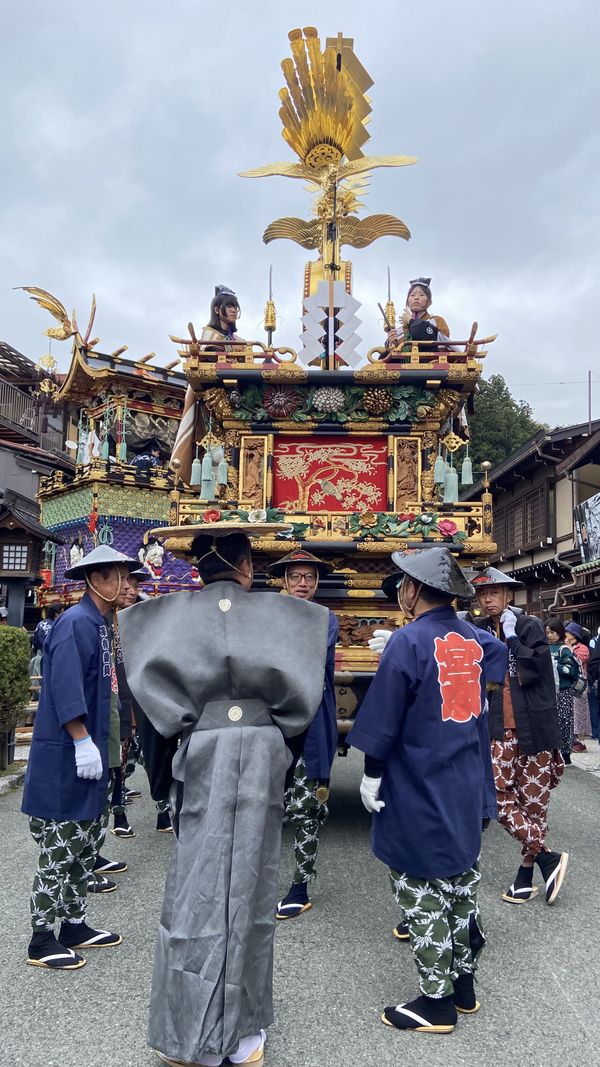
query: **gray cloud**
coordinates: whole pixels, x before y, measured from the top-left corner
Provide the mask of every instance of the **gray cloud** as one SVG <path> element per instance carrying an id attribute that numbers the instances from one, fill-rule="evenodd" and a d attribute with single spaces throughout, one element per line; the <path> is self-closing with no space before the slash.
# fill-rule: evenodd
<path id="1" fill-rule="evenodd" d="M 126 342 L 134 356 L 155 349 L 165 360 L 175 355 L 167 334 L 204 323 L 214 283 L 228 283 L 241 295 L 243 336 L 259 336 L 269 264 L 273 262 L 281 344 L 298 345 L 304 250 L 284 241 L 262 246 L 263 227 L 281 214 L 308 215 L 311 201 L 300 184 L 283 179 L 242 180 L 236 171 L 292 156 L 280 135 L 277 92 L 283 80 L 278 62 L 288 53 L 287 31 L 295 25 L 317 25 L 323 37 L 340 31 L 355 37 L 357 54 L 374 78 L 370 150 L 417 155 L 418 166 L 373 174 L 367 210 L 395 212 L 411 226 L 412 242 L 385 240 L 353 256 L 365 351 L 382 338 L 376 302 L 384 297 L 386 265 L 391 264 L 397 309 L 403 305 L 407 279 L 417 274 L 433 275 L 435 306 L 450 322 L 454 336 L 465 335 L 476 318 L 482 333 L 499 333 L 487 359 L 486 373 L 502 372 L 518 397 L 529 400 L 539 418 L 561 424 L 586 418 L 586 369 L 595 365 L 600 230 L 597 47 L 598 18 L 596 0 L 487 0 L 435 0 L 405 10 L 389 0 L 368 7 L 353 0 L 288 5 L 234 1 L 225 6 L 189 0 L 170 3 L 106 0 L 100 5 L 28 0 L 26 21 L 18 4 L 4 11 L 0 63 L 3 98 L 0 287 L 2 338 L 35 359 L 45 351 L 46 316 L 12 286 L 32 283 L 51 290 L 85 319 L 92 290 L 98 297 L 97 325 L 104 351 Z M 68 362 L 68 346 L 53 346 L 63 368 Z"/>

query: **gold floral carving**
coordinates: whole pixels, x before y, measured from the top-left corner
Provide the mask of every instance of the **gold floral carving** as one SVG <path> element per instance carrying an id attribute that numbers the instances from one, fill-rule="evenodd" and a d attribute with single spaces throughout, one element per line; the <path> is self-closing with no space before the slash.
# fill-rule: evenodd
<path id="1" fill-rule="evenodd" d="M 437 452 L 437 437 L 435 433 L 427 432 L 423 435 L 422 442 L 423 456 L 428 450 L 430 459 L 428 464 L 423 463 L 421 478 L 421 487 L 422 499 L 426 501 L 435 499 L 435 490 L 433 461 Z"/>

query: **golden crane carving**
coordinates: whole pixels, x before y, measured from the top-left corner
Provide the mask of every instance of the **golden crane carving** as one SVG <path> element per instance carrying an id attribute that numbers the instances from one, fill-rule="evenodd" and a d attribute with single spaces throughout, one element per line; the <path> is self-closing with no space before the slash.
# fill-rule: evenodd
<path id="1" fill-rule="evenodd" d="M 336 276 L 340 269 L 340 247 L 345 244 L 362 249 L 381 236 L 396 236 L 408 240 L 411 234 L 405 223 L 391 215 L 379 214 L 360 219 L 354 214 L 362 205 L 356 194 L 365 190 L 369 173 L 376 168 L 406 166 L 417 162 L 416 158 L 396 155 L 364 156 L 362 149 L 369 137 L 366 127 L 371 109 L 367 91 L 374 83 L 354 53 L 353 40 L 341 36 L 327 40 L 323 52 L 316 28 L 295 29 L 289 33 L 292 55 L 281 63 L 287 86 L 280 90 L 282 134 L 301 162 L 277 162 L 243 172 L 244 177 L 283 176 L 307 181 L 311 190 L 318 193 L 315 205 L 315 217 L 307 220 L 293 217 L 279 219 L 270 224 L 263 235 L 265 243 L 278 239 L 289 239 L 308 249 L 318 249 L 330 275 Z"/>

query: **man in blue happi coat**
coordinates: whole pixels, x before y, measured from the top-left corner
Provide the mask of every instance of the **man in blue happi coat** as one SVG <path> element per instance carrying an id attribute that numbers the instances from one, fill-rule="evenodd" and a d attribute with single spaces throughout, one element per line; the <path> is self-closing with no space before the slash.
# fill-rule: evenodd
<path id="1" fill-rule="evenodd" d="M 98 546 L 65 574 L 66 578 L 85 581 L 86 589 L 81 600 L 58 618 L 44 646 L 44 674 L 25 781 L 22 811 L 29 816 L 31 832 L 41 851 L 31 897 L 32 937 L 28 948 L 28 964 L 53 970 L 78 970 L 86 961 L 74 950 L 119 946 L 121 935 L 90 927 L 86 921 L 86 889 L 104 831 L 102 816 L 106 806 L 108 782 L 108 741 L 113 667 L 109 615 L 127 583 L 128 572 L 138 567 L 138 562 L 107 546 Z M 57 939 L 54 927 L 59 920 L 61 924 Z"/>
<path id="2" fill-rule="evenodd" d="M 335 672 L 335 650 L 339 628 L 335 614 L 330 611 L 327 644 L 327 658 L 322 702 L 302 742 L 290 784 L 285 797 L 285 822 L 294 827 L 295 867 L 292 884 L 287 894 L 278 904 L 277 919 L 286 920 L 298 916 L 313 907 L 308 895 L 309 882 L 316 877 L 316 864 L 320 829 L 328 815 L 329 780 L 337 746 L 337 720 L 334 678 Z M 291 596 L 311 602 L 317 592 L 319 580 L 333 571 L 333 566 L 304 549 L 296 549 L 269 567 L 269 573 L 282 578 L 285 591 Z"/>
<path id="3" fill-rule="evenodd" d="M 452 606 L 454 598 L 471 596 L 472 589 L 449 549 L 436 547 L 419 551 L 392 554 L 399 571 L 386 581 L 397 586 L 398 602 L 410 623 L 389 637 L 376 674 L 348 738 L 351 744 L 365 753 L 365 770 L 360 793 L 366 809 L 373 813 L 372 846 L 375 855 L 388 866 L 396 900 L 404 912 L 419 978 L 420 997 L 385 1009 L 381 1021 L 402 1030 L 448 1033 L 454 1029 L 458 1011 L 472 1013 L 480 1008 L 473 989 L 477 957 L 484 944 L 477 901 L 482 828 L 497 812 L 487 727 L 486 685 L 500 683 L 506 670 L 506 654 L 501 642 L 487 635 L 484 641 L 473 625 L 458 618 Z"/>

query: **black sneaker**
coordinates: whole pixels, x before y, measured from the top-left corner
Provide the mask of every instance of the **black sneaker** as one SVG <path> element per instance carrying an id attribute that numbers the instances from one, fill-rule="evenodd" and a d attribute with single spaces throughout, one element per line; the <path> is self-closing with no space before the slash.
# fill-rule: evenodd
<path id="1" fill-rule="evenodd" d="M 87 886 L 87 893 L 96 894 L 107 894 L 116 891 L 117 887 L 117 884 L 111 880 L 103 876 L 92 876 L 88 879 Z"/>
<path id="2" fill-rule="evenodd" d="M 100 874 L 113 874 L 124 873 L 129 869 L 126 863 L 122 861 L 111 861 L 98 854 L 94 866 L 93 871 Z"/>
<path id="3" fill-rule="evenodd" d="M 85 922 L 79 923 L 74 923 L 63 921 L 60 932 L 61 943 L 70 949 L 83 948 L 89 949 L 94 948 L 116 947 L 122 943 L 123 939 L 121 935 L 107 931 L 94 929 Z"/>
<path id="4" fill-rule="evenodd" d="M 139 798 L 143 795 L 140 790 L 130 788 L 126 788 L 124 792 L 126 802 L 135 799 Z"/>
<path id="5" fill-rule="evenodd" d="M 542 851 L 535 857 L 545 882 L 546 888 L 546 903 L 551 906 L 557 898 L 563 882 L 568 862 L 569 854 L 565 852 L 560 853 L 549 851 Z"/>
<path id="6" fill-rule="evenodd" d="M 156 830 L 159 832 L 168 833 L 173 832 L 173 827 L 172 827 L 170 811 L 166 811 L 157 813 L 156 826 Z"/>
<path id="7" fill-rule="evenodd" d="M 409 1030 L 417 1032 L 436 1033 L 444 1034 L 453 1032 L 457 1021 L 457 1010 L 452 996 L 440 998 L 432 998 L 422 995 L 411 1002 L 400 1004 L 395 1007 L 386 1007 L 381 1016 L 381 1020 L 385 1025 L 394 1027 L 400 1030 Z"/>
<path id="8" fill-rule="evenodd" d="M 474 985 L 474 974 L 463 974 L 453 981 L 454 994 L 453 999 L 457 1011 L 463 1014 L 473 1014 L 480 1010 L 480 1003 L 476 1000 Z"/>
<path id="9" fill-rule="evenodd" d="M 42 968 L 54 970 L 68 970 L 81 969 L 87 961 L 71 949 L 58 942 L 53 931 L 38 931 L 33 934 L 28 950 L 27 964 Z"/>
<path id="10" fill-rule="evenodd" d="M 409 928 L 407 923 L 400 923 L 393 929 L 393 935 L 397 940 L 402 941 L 409 941 L 410 939 Z"/>
<path id="11" fill-rule="evenodd" d="M 520 866 L 514 881 L 507 891 L 502 894 L 502 899 L 506 902 L 513 904 L 523 904 L 533 899 L 538 894 L 538 888 L 532 885 L 533 877 L 533 867 L 528 867 Z"/>
<path id="12" fill-rule="evenodd" d="M 125 812 L 115 812 L 113 816 L 113 827 L 110 832 L 117 837 L 128 838 L 132 838 L 136 836 L 134 830 L 129 824 Z"/>

